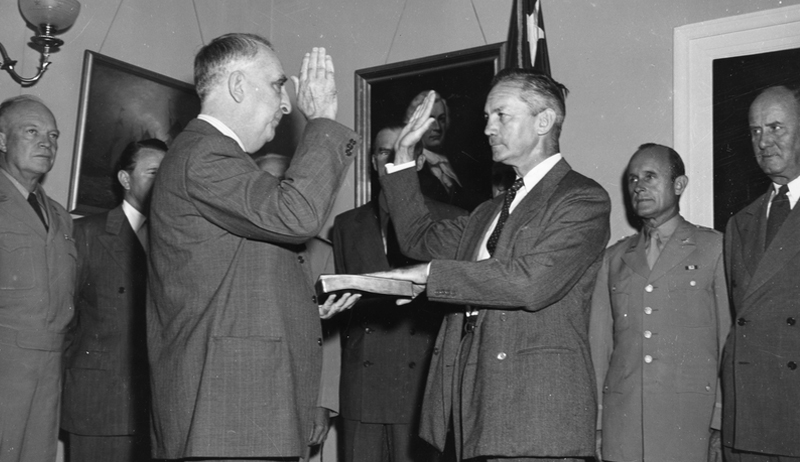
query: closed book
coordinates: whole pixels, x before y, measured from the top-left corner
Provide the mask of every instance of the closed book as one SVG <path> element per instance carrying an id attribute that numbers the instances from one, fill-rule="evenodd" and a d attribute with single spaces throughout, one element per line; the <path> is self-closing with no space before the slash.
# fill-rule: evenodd
<path id="1" fill-rule="evenodd" d="M 360 293 L 364 296 L 375 295 L 382 295 L 413 298 L 415 295 L 412 281 L 364 275 L 340 274 L 321 274 L 316 283 L 316 291 L 320 304 L 330 293 Z"/>

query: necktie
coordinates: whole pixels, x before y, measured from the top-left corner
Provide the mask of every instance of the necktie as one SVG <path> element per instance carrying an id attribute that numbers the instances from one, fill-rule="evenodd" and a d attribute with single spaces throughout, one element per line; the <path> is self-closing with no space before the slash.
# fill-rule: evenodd
<path id="1" fill-rule="evenodd" d="M 27 200 L 28 202 L 39 217 L 43 224 L 46 230 L 49 231 L 49 228 L 40 205 L 36 196 L 34 193 L 29 193 Z"/>
<path id="2" fill-rule="evenodd" d="M 146 253 L 149 251 L 148 245 L 148 241 L 149 237 L 148 230 L 148 225 L 146 221 L 144 221 L 139 228 L 136 233 L 137 237 Z"/>
<path id="3" fill-rule="evenodd" d="M 775 236 L 791 210 L 788 197 L 787 198 L 788 189 L 788 185 L 782 185 L 779 190 L 777 195 L 774 196 L 771 203 L 767 224 L 766 235 L 766 243 L 765 248 L 769 247 L 771 242 Z"/>
<path id="4" fill-rule="evenodd" d="M 486 247 L 490 256 L 492 256 L 495 250 L 504 225 L 510 213 L 510 206 L 516 196 L 516 192 L 524 185 L 522 178 L 518 178 L 506 192 L 501 212 L 498 221 L 487 242 Z"/>
<path id="5" fill-rule="evenodd" d="M 653 228 L 648 231 L 649 235 L 649 242 L 647 252 L 647 262 L 650 269 L 652 269 L 660 254 L 661 248 L 662 243 L 657 229 Z"/>

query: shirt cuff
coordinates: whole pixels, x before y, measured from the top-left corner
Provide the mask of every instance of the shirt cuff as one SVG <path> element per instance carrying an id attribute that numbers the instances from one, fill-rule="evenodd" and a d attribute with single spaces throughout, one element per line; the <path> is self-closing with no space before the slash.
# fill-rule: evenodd
<path id="1" fill-rule="evenodd" d="M 416 166 L 416 161 L 410 161 L 404 163 L 395 165 L 394 163 L 388 163 L 385 165 L 387 174 L 390 174 Z"/>

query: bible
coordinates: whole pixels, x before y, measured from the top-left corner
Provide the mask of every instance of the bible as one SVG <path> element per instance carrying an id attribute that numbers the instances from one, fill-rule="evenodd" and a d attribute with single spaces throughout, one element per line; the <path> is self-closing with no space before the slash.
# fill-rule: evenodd
<path id="1" fill-rule="evenodd" d="M 363 275 L 341 274 L 321 274 L 318 279 L 315 286 L 318 300 L 320 304 L 330 293 L 363 293 L 362 297 L 366 296 L 383 295 L 413 298 L 421 291 L 419 286 L 415 292 L 414 284 L 410 281 L 380 277 Z"/>

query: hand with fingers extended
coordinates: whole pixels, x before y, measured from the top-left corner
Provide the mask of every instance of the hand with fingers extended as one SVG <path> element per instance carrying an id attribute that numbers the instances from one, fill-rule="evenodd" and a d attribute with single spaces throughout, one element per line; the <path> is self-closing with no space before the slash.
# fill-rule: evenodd
<path id="1" fill-rule="evenodd" d="M 436 95 L 435 91 L 431 90 L 424 99 L 422 103 L 417 107 L 405 126 L 403 128 L 395 143 L 395 165 L 412 161 L 415 159 L 414 152 L 415 147 L 434 121 L 430 116 L 435 100 Z"/>
<path id="2" fill-rule="evenodd" d="M 412 289 L 414 295 L 410 298 L 398 298 L 395 304 L 400 305 L 408 304 L 421 293 L 425 291 L 428 277 L 428 262 L 414 265 L 403 267 L 381 272 L 369 273 L 368 275 L 409 281 L 413 284 Z"/>
<path id="3" fill-rule="evenodd" d="M 338 108 L 337 92 L 334 79 L 334 68 L 332 58 L 326 54 L 325 48 L 318 48 L 314 47 L 310 53 L 306 53 L 301 64 L 300 77 L 292 76 L 297 96 L 297 107 L 308 119 L 323 118 L 335 120 Z"/>

